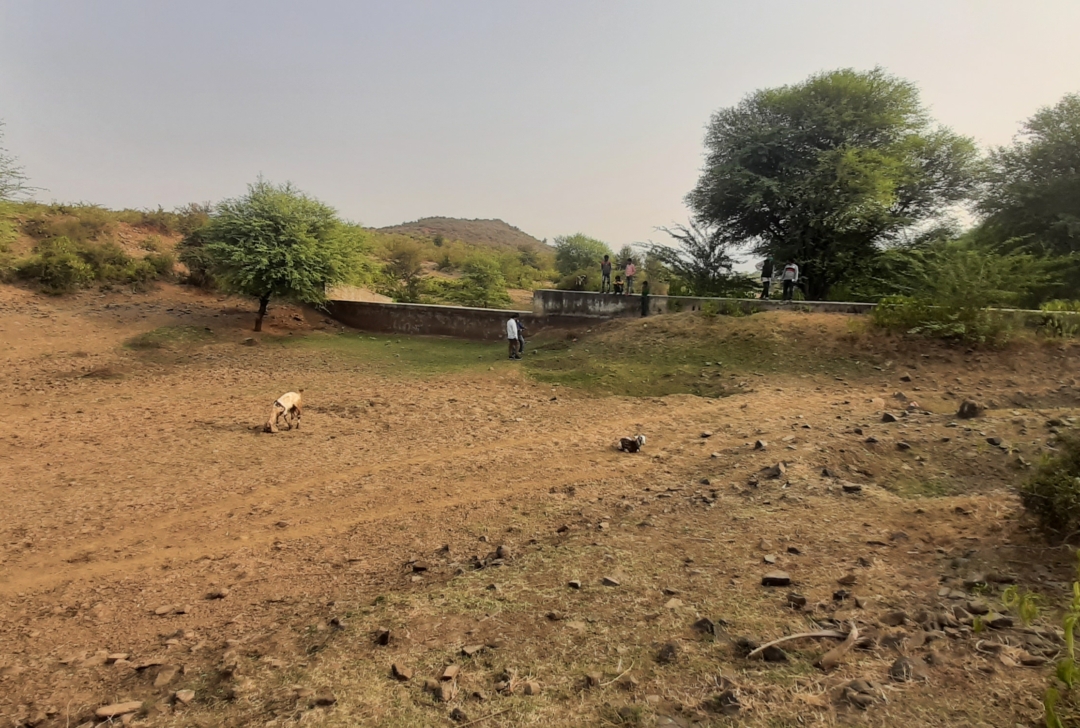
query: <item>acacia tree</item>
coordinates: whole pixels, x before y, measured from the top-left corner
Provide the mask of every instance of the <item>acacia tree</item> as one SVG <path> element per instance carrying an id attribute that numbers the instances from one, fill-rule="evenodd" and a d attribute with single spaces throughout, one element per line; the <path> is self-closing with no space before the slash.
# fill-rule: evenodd
<path id="1" fill-rule="evenodd" d="M 577 234 L 555 237 L 556 254 L 555 259 L 557 271 L 564 276 L 575 275 L 598 267 L 604 255 L 613 255 L 609 246 L 601 241 L 577 232 Z"/>
<path id="2" fill-rule="evenodd" d="M 227 290 L 257 298 L 260 304 L 253 330 L 260 331 L 271 298 L 281 298 L 304 303 L 318 304 L 326 301 L 326 288 L 348 281 L 362 266 L 363 234 L 359 227 L 343 223 L 332 208 L 300 192 L 290 184 L 276 185 L 261 179 L 249 187 L 246 195 L 218 203 L 201 233 L 203 247 L 217 279 Z"/>
<path id="3" fill-rule="evenodd" d="M 670 277 L 678 281 L 683 292 L 697 296 L 746 296 L 754 286 L 753 281 L 746 276 L 732 271 L 737 261 L 733 256 L 733 249 L 737 246 L 717 227 L 707 227 L 691 222 L 689 226 L 677 225 L 672 228 L 659 228 L 675 239 L 675 246 L 653 244 L 650 248 L 650 255 L 667 268 Z"/>
<path id="4" fill-rule="evenodd" d="M 917 223 L 939 216 L 947 207 L 966 197 L 972 189 L 977 155 L 973 141 L 931 124 L 914 85 L 877 69 L 866 73 L 848 69 L 814 75 L 800 84 L 756 91 L 736 106 L 718 111 L 711 117 L 706 136 L 707 160 L 697 186 L 685 198 L 700 224 L 715 227 L 718 234 L 778 260 L 795 259 L 807 276 L 810 298 L 823 298 L 832 285 L 858 275 L 883 246 Z"/>
<path id="5" fill-rule="evenodd" d="M 31 191 L 23 168 L 14 156 L 9 155 L 3 144 L 3 129 L 4 123 L 0 120 L 0 201 L 7 200 L 13 200 Z"/>

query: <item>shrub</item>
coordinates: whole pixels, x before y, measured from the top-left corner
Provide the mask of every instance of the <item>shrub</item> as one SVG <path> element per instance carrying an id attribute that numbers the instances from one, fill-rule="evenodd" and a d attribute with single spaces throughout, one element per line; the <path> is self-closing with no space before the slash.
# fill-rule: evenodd
<path id="1" fill-rule="evenodd" d="M 1032 476 L 1021 488 L 1023 506 L 1037 518 L 1043 530 L 1064 540 L 1076 535 L 1080 528 L 1080 437 L 1074 434 L 1061 439 L 1059 452 L 1043 461 Z"/>
<path id="2" fill-rule="evenodd" d="M 165 253 L 151 253 L 142 260 L 151 266 L 155 272 L 155 278 L 167 278 L 172 275 L 175 264 L 175 259 L 172 255 Z"/>
<path id="3" fill-rule="evenodd" d="M 1011 332 L 1009 321 L 999 312 L 969 305 L 960 305 L 948 303 L 936 303 L 930 299 L 895 296 L 882 299 L 871 313 L 871 320 L 874 326 L 915 335 L 972 343 L 1000 345 L 1007 341 Z"/>
<path id="4" fill-rule="evenodd" d="M 1070 338 L 1076 335 L 1080 325 L 1080 301 L 1055 300 L 1044 303 L 1040 306 L 1043 315 L 1039 329 L 1045 335 L 1057 338 Z"/>
<path id="5" fill-rule="evenodd" d="M 69 239 L 61 237 L 40 243 L 37 247 L 35 254 L 17 264 L 16 274 L 19 278 L 38 282 L 47 293 L 59 294 L 73 291 L 94 280 L 94 269 L 78 255 L 76 247 Z"/>

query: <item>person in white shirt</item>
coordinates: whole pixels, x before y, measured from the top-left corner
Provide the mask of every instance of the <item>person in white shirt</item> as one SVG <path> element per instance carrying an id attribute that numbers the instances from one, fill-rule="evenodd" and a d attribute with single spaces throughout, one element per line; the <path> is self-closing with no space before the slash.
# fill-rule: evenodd
<path id="1" fill-rule="evenodd" d="M 519 331 L 518 324 L 519 314 L 515 312 L 507 321 L 506 328 L 507 338 L 509 346 L 509 360 L 521 359 L 518 349 L 519 343 Z"/>
<path id="2" fill-rule="evenodd" d="M 793 292 L 799 277 L 799 267 L 792 261 L 788 261 L 784 267 L 781 278 L 783 285 L 783 300 L 790 301 L 793 299 Z"/>

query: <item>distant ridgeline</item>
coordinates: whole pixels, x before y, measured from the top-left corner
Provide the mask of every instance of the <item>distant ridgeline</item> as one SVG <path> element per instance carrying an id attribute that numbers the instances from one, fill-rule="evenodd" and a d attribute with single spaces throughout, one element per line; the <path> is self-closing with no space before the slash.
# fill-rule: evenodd
<path id="1" fill-rule="evenodd" d="M 441 217 L 428 217 L 415 221 L 377 229 L 384 233 L 406 235 L 411 237 L 433 239 L 440 238 L 447 241 L 458 240 L 466 243 L 506 250 L 551 250 L 542 241 L 499 219 L 476 219 L 472 220 Z"/>

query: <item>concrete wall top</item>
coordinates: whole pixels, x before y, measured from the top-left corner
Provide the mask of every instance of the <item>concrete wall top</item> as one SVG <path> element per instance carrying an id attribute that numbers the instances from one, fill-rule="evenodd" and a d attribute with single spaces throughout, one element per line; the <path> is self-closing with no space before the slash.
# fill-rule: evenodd
<path id="1" fill-rule="evenodd" d="M 729 306 L 736 306 L 747 313 L 778 310 L 792 310 L 827 313 L 866 314 L 876 306 L 871 303 L 819 301 L 783 301 L 752 299 L 650 295 L 648 300 L 649 314 L 702 310 L 705 306 L 716 307 L 720 311 Z M 642 297 L 636 294 L 626 295 L 604 294 L 595 292 L 540 289 L 533 292 L 533 311 L 539 315 L 556 316 L 567 315 L 606 318 L 641 315 Z"/>

